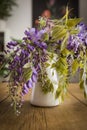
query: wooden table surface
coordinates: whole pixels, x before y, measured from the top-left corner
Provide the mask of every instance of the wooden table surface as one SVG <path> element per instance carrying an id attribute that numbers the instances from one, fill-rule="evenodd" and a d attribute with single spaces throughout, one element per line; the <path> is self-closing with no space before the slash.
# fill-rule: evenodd
<path id="1" fill-rule="evenodd" d="M 85 98 L 84 100 L 83 91 L 78 88 L 78 84 L 70 84 L 69 90 L 68 93 L 68 97 L 66 97 L 64 102 L 59 106 L 50 108 L 36 107 L 32 106 L 29 101 L 31 91 L 25 98 L 25 100 L 24 105 L 22 109 L 22 113 L 18 117 L 14 115 L 13 110 L 10 106 L 10 99 L 8 98 L 4 100 L 4 101 L 0 103 L 0 130 L 87 130 L 87 101 Z M 0 83 L 0 100 L 3 100 L 8 95 L 7 90 L 6 84 L 2 83 Z"/>

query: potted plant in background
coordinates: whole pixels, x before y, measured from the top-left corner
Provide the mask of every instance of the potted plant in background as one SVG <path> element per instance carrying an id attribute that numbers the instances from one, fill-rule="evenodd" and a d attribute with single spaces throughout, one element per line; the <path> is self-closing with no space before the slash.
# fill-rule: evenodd
<path id="1" fill-rule="evenodd" d="M 11 14 L 13 7 L 13 6 L 17 6 L 16 1 L 17 0 L 1 0 L 0 3 L 0 30 L 4 30 L 6 28 L 6 24 L 5 20 L 10 16 L 13 14 Z"/>
<path id="2" fill-rule="evenodd" d="M 1 0 L 0 3 L 0 34 L 2 38 L 2 32 L 3 34 L 3 38 L 4 36 L 3 41 L 1 41 L 2 43 L 0 44 L 5 44 L 3 42 L 6 42 L 6 34 L 7 36 L 6 32 L 7 34 L 6 21 L 8 18 L 9 17 L 12 15 L 12 10 L 14 6 L 17 6 L 16 0 Z M 6 80 L 3 78 L 4 75 L 8 73 L 7 66 L 6 68 L 7 64 L 6 66 L 7 62 L 7 58 L 4 57 L 4 53 L 2 49 L 2 52 L 0 54 L 0 71 L 1 69 L 0 74 L 0 81 Z M 4 47 L 3 48 L 4 50 Z"/>
<path id="3" fill-rule="evenodd" d="M 23 99 L 23 96 L 28 93 L 29 89 L 32 88 L 32 92 L 31 103 L 35 105 L 42 106 L 54 106 L 60 104 L 67 92 L 67 88 L 69 83 L 69 79 L 70 75 L 74 75 L 77 70 L 79 69 L 81 74 L 80 81 L 80 87 L 85 89 L 84 90 L 84 94 L 86 97 L 87 93 L 86 80 L 87 71 L 86 67 L 87 61 L 87 27 L 82 23 L 80 18 L 69 18 L 69 13 L 67 7 L 66 12 L 66 13 L 64 17 L 60 19 L 56 19 L 52 20 L 53 19 L 40 18 L 38 28 L 29 28 L 31 29 L 25 31 L 25 37 L 23 37 L 22 41 L 23 42 L 19 44 L 18 42 L 14 41 L 9 42 L 7 46 L 8 48 L 6 55 L 11 51 L 11 57 L 9 61 L 9 66 L 10 76 L 9 83 L 8 88 L 9 86 L 9 91 L 12 101 L 12 103 L 18 115 L 19 111 L 20 106 L 21 107 Z"/>

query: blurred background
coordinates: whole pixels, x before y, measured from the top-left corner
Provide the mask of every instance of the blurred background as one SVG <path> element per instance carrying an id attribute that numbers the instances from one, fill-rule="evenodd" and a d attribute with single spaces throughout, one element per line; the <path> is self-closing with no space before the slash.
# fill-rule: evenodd
<path id="1" fill-rule="evenodd" d="M 37 5 L 36 6 L 39 4 L 40 6 L 40 3 L 36 1 L 39 1 L 37 0 L 32 0 L 34 1 L 30 0 L 17 0 L 18 6 L 19 7 L 14 7 L 12 14 L 11 18 L 10 16 L 9 18 L 6 22 L 7 28 L 8 28 L 10 32 L 9 36 L 12 37 L 20 39 L 24 34 L 23 35 L 24 30 L 28 27 L 31 27 L 32 25 L 32 21 L 33 21 L 32 17 L 33 13 L 38 11 L 39 10 L 35 10 L 33 6 Z M 80 5 L 77 5 L 78 7 L 78 12 L 80 18 L 81 16 L 86 24 L 87 22 L 87 0 L 79 0 L 78 3 Z M 78 0 L 75 0 L 74 3 L 76 4 L 76 1 Z M 42 4 L 44 2 L 40 0 Z M 65 1 L 63 0 L 62 0 L 60 1 Z"/>

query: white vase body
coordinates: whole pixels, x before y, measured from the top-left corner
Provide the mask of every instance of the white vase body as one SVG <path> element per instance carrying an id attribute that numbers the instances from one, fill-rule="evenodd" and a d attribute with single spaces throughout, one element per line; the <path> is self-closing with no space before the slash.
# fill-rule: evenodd
<path id="1" fill-rule="evenodd" d="M 31 100 L 31 104 L 37 106 L 50 107 L 59 105 L 61 103 L 61 99 L 58 98 L 57 100 L 55 97 L 55 92 L 51 93 L 53 92 L 50 92 L 46 94 L 43 93 L 40 85 L 42 84 L 38 83 L 37 84 L 33 86 Z"/>
<path id="2" fill-rule="evenodd" d="M 32 89 L 31 102 L 31 104 L 38 106 L 50 107 L 59 105 L 61 102 L 61 98 L 56 99 L 55 96 L 56 91 L 58 88 L 58 82 L 59 80 L 56 70 L 50 67 L 47 68 L 47 73 L 49 78 L 53 84 L 54 90 L 53 94 L 52 92 L 49 92 L 46 94 L 45 95 L 41 88 L 41 84 L 42 83 L 38 82 L 35 84 L 34 85 Z"/>

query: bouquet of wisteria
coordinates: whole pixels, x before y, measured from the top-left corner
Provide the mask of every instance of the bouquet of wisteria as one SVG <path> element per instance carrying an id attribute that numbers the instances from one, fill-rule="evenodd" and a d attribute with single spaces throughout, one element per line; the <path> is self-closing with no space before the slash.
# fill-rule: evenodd
<path id="1" fill-rule="evenodd" d="M 53 92 L 54 90 L 53 85 L 47 74 L 46 68 L 50 66 L 51 68 L 55 68 L 58 74 L 59 78 L 58 88 L 55 95 L 55 99 L 61 96 L 63 100 L 65 94 L 67 93 L 67 89 L 70 75 L 74 75 L 77 70 L 79 69 L 80 73 L 80 87 L 85 89 L 84 90 L 85 97 L 87 94 L 87 89 L 86 84 L 87 78 L 87 66 L 86 68 L 87 60 L 87 26 L 82 23 L 80 18 L 69 18 L 68 11 L 67 9 L 64 17 L 60 19 L 48 19 L 40 17 L 39 19 L 39 23 L 37 28 L 29 28 L 29 29 L 25 31 L 25 35 L 23 38 L 21 43 L 20 43 L 16 41 L 12 41 L 7 44 L 8 49 L 6 53 L 10 55 L 9 64 L 10 77 L 9 82 L 9 90 L 12 101 L 12 104 L 17 111 L 18 113 L 18 109 L 21 107 L 23 100 L 23 96 L 28 93 L 29 89 L 33 87 L 33 84 L 37 82 L 41 82 L 42 86 L 41 85 L 43 93 Z M 52 64 L 49 63 L 53 60 L 54 60 Z"/>

